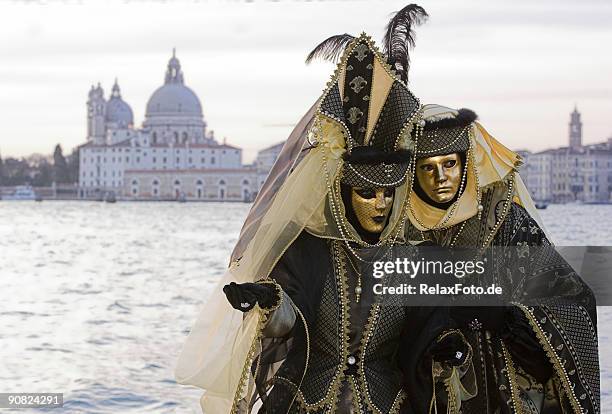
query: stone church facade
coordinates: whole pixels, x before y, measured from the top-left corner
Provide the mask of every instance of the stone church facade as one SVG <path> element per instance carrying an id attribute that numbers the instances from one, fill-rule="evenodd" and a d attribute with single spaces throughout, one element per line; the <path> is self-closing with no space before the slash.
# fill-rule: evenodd
<path id="1" fill-rule="evenodd" d="M 145 118 L 141 128 L 135 128 L 132 108 L 123 100 L 118 82 L 113 85 L 110 97 L 106 99 L 101 84 L 90 88 L 87 104 L 87 142 L 79 147 L 79 194 L 81 198 L 101 199 L 111 194 L 120 199 L 135 200 L 173 200 L 177 199 L 205 201 L 251 201 L 257 193 L 259 180 L 256 169 L 242 164 L 242 149 L 216 140 L 212 131 L 208 130 L 198 96 L 185 84 L 183 72 L 179 61 L 174 52 L 167 66 L 163 85 L 154 91 L 147 103 Z"/>

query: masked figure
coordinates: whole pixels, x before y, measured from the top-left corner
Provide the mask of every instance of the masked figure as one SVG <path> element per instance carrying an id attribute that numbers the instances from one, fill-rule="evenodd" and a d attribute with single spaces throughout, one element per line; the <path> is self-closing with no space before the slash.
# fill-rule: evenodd
<path id="1" fill-rule="evenodd" d="M 427 17 L 423 9 L 412 4 L 396 14 L 390 22 L 382 54 L 368 36 L 334 36 L 320 44 L 309 57 L 340 58 L 337 68 L 320 99 L 294 129 L 246 219 L 228 271 L 190 334 L 180 358 L 176 373 L 179 382 L 196 385 L 206 390 L 200 402 L 205 413 L 387 413 L 413 413 L 410 399 L 424 397 L 407 395 L 404 388 L 404 368 L 397 354 L 409 352 L 419 320 L 441 327 L 427 332 L 419 340 L 427 345 L 427 359 L 447 366 L 447 371 L 460 370 L 470 363 L 471 350 L 460 332 L 449 328 L 448 314 L 432 310 L 412 310 L 403 306 L 381 306 L 372 291 L 371 262 L 392 259 L 393 246 L 403 242 L 409 206 L 410 173 L 414 168 L 413 136 L 418 136 L 422 114 L 420 102 L 407 87 L 408 48 L 413 42 L 411 26 Z"/>
<path id="2" fill-rule="evenodd" d="M 599 378 L 595 302 L 592 292 L 554 248 L 545 234 L 528 193 L 517 171 L 521 159 L 489 135 L 477 121 L 475 113 L 466 109 L 455 110 L 435 105 L 424 105 L 423 130 L 416 143 L 415 178 L 410 201 L 406 238 L 410 240 L 428 240 L 436 245 L 454 247 L 503 248 L 510 252 L 509 256 L 495 255 L 496 265 L 520 274 L 523 285 L 518 288 L 515 282 L 501 281 L 514 295 L 510 306 L 492 307 L 452 307 L 449 312 L 472 346 L 474 353 L 472 361 L 476 380 L 476 395 L 463 401 L 452 395 L 462 388 L 457 384 L 453 387 L 436 390 L 436 403 L 455 413 L 460 404 L 463 413 L 600 413 Z"/>

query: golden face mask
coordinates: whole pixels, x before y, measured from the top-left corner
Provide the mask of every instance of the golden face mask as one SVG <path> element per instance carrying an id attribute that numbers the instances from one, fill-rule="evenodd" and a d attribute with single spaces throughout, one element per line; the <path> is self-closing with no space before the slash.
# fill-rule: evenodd
<path id="1" fill-rule="evenodd" d="M 381 233 L 385 227 L 393 203 L 394 195 L 394 188 L 379 188 L 375 189 L 356 187 L 351 187 L 351 203 L 356 216 L 359 223 L 364 230 L 371 233 Z"/>
<path id="2" fill-rule="evenodd" d="M 439 203 L 445 203 L 451 201 L 455 196 L 459 190 L 462 177 L 462 162 L 458 153 L 449 154 L 418 159 L 416 167 L 416 176 L 421 187 L 427 196 L 433 201 Z"/>

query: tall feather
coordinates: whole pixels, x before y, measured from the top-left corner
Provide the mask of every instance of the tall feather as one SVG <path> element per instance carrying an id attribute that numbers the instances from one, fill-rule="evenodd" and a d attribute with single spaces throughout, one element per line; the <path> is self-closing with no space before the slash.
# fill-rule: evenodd
<path id="1" fill-rule="evenodd" d="M 408 72 L 410 65 L 410 61 L 409 50 L 415 46 L 415 35 L 413 27 L 416 25 L 420 25 L 426 21 L 429 16 L 423 8 L 415 4 L 410 4 L 394 15 L 388 23 L 383 42 L 383 51 L 392 67 L 397 71 L 403 81 L 408 82 Z"/>
<path id="2" fill-rule="evenodd" d="M 316 59 L 320 59 L 330 61 L 334 63 L 337 63 L 340 57 L 350 42 L 354 40 L 354 36 L 344 33 L 346 34 L 335 35 L 328 38 L 315 47 L 309 54 L 306 59 L 307 65 Z"/>

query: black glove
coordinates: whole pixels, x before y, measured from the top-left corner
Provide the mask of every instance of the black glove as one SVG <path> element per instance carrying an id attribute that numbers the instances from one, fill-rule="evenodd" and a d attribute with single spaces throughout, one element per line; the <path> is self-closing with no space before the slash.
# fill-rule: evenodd
<path id="1" fill-rule="evenodd" d="M 232 307 L 243 312 L 251 310 L 257 302 L 261 308 L 270 308 L 277 304 L 280 299 L 275 287 L 271 284 L 245 283 L 239 284 L 232 282 L 224 286 L 223 291 Z"/>
<path id="2" fill-rule="evenodd" d="M 514 306 L 476 306 L 472 307 L 462 306 L 456 306 L 451 309 L 450 314 L 451 317 L 461 329 L 468 328 L 475 330 L 483 329 L 495 332 L 502 335 L 507 329 L 507 323 Z"/>
<path id="3" fill-rule="evenodd" d="M 461 335 L 457 332 L 453 332 L 443 337 L 439 342 L 433 343 L 428 350 L 428 354 L 432 357 L 433 360 L 453 366 L 459 366 L 464 364 L 470 355 L 469 346 Z"/>

